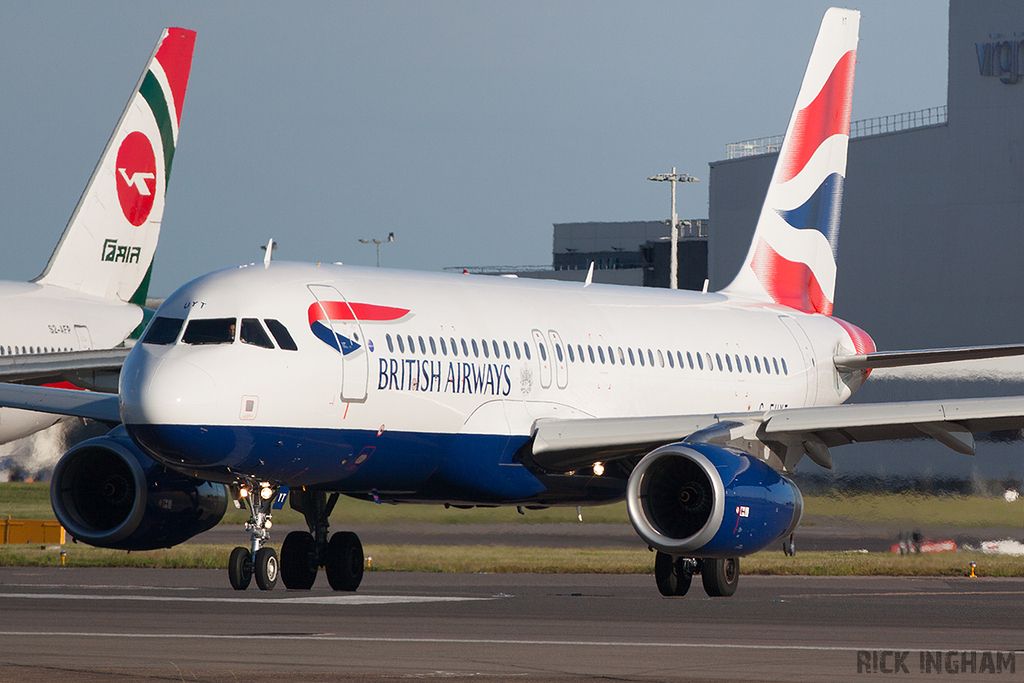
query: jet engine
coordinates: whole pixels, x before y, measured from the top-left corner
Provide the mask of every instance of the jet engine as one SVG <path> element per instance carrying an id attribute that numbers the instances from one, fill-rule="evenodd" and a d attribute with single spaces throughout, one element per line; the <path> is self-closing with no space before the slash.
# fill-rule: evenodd
<path id="1" fill-rule="evenodd" d="M 142 453 L 127 435 L 122 425 L 107 435 L 82 442 L 67 452 L 54 468 L 50 492 L 51 504 L 59 521 L 75 539 L 99 547 L 129 550 L 148 550 L 173 546 L 215 526 L 222 518 L 227 508 L 228 494 L 226 486 L 192 478 L 158 464 Z"/>
<path id="2" fill-rule="evenodd" d="M 649 546 L 673 556 L 712 557 L 720 558 L 741 556 L 761 550 L 780 538 L 789 535 L 799 523 L 803 510 L 802 496 L 794 483 L 757 459 L 739 451 L 712 445 L 677 443 L 661 447 L 645 456 L 631 473 L 627 488 L 627 502 L 630 519 L 637 532 Z"/>

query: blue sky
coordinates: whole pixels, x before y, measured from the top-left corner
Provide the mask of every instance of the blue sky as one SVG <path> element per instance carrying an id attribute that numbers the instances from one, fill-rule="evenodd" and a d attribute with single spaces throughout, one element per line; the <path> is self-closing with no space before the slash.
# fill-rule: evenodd
<path id="1" fill-rule="evenodd" d="M 783 133 L 826 2 L 592 2 L 87 3 L 4 3 L 0 10 L 0 231 L 0 278 L 18 280 L 34 278 L 44 267 L 163 26 L 176 25 L 199 31 L 151 292 L 161 296 L 203 272 L 263 258 L 258 246 L 272 236 L 280 242 L 277 259 L 374 264 L 374 248 L 357 239 L 396 233 L 396 242 L 382 247 L 383 266 L 431 270 L 450 265 L 550 264 L 552 222 L 662 219 L 668 215 L 668 188 L 645 179 L 675 166 L 703 181 L 679 188 L 679 215 L 706 218 L 708 162 L 725 157 L 725 143 Z M 863 1 L 855 6 L 863 12 L 852 118 L 859 119 L 942 105 L 946 99 L 948 4 L 937 0 Z"/>

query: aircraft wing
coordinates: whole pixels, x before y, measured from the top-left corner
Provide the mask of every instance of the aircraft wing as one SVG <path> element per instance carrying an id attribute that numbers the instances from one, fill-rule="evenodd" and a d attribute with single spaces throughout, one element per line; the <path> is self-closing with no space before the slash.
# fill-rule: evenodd
<path id="1" fill-rule="evenodd" d="M 535 426 L 531 458 L 540 467 L 554 471 L 569 471 L 601 461 L 640 456 L 663 444 L 680 441 L 717 443 L 737 447 L 770 460 L 778 468 L 791 472 L 804 454 L 823 467 L 831 468 L 830 447 L 858 442 L 930 437 L 961 453 L 974 455 L 974 433 L 1024 429 L 1024 396 L 1011 397 L 861 404 L 784 409 L 759 412 L 710 415 L 539 421 Z"/>
<path id="2" fill-rule="evenodd" d="M 11 355 L 0 357 L 0 382 L 11 382 L 62 376 L 77 372 L 90 371 L 119 371 L 130 350 L 129 348 L 115 348 L 43 354 Z"/>
<path id="3" fill-rule="evenodd" d="M 961 361 L 1014 357 L 1024 355 L 1024 345 L 998 345 L 996 346 L 966 347 L 939 349 L 930 349 L 903 351 L 877 352 L 862 354 L 835 356 L 833 360 L 835 367 L 841 371 L 851 371 L 901 367 Z"/>
<path id="4" fill-rule="evenodd" d="M 120 424 L 119 398 L 116 394 L 47 387 L 0 383 L 0 406 L 9 407 L 47 413 L 88 418 L 103 422 L 115 424 Z"/>

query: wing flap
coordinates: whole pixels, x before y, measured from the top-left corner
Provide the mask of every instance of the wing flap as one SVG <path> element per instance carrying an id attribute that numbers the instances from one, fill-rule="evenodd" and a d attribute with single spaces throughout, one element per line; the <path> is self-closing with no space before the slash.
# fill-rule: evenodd
<path id="1" fill-rule="evenodd" d="M 688 440 L 707 441 L 735 447 L 767 459 L 774 466 L 791 471 L 805 453 L 824 468 L 831 465 L 830 447 L 858 442 L 931 437 L 960 453 L 973 454 L 974 446 L 973 434 L 1024 429 L 1024 396 L 843 405 L 773 410 L 768 412 L 623 418 L 596 418 L 538 421 L 534 428 L 531 457 L 535 465 L 550 471 L 569 471 L 599 462 L 643 455 L 661 445 Z M 777 457 L 770 459 L 764 445 Z"/>
<path id="2" fill-rule="evenodd" d="M 119 371 L 130 350 L 129 348 L 106 349 L 43 354 L 11 355 L 0 358 L 0 381 L 21 381 L 46 377 L 56 377 L 76 372 L 93 371 Z"/>

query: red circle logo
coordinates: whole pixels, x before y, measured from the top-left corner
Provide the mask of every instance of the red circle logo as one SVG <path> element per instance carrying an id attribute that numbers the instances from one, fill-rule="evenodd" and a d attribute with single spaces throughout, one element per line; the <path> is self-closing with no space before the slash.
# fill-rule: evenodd
<path id="1" fill-rule="evenodd" d="M 148 218 L 155 198 L 156 184 L 156 161 L 152 146 L 147 136 L 141 132 L 137 131 L 130 134 L 122 141 L 117 154 L 115 172 L 118 197 L 125 218 L 133 225 L 138 227 Z"/>

